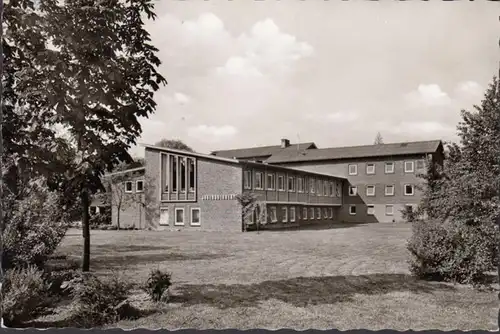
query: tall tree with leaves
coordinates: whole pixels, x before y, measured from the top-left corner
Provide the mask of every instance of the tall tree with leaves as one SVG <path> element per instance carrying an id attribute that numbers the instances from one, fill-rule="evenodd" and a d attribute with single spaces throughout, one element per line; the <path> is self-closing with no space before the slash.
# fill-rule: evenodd
<path id="1" fill-rule="evenodd" d="M 155 146 L 163 147 L 168 148 L 174 149 L 187 151 L 190 152 L 194 152 L 194 150 L 186 144 L 180 140 L 174 139 L 163 139 L 155 143 Z"/>
<path id="2" fill-rule="evenodd" d="M 90 258 L 89 207 L 89 195 L 104 189 L 100 178 L 106 170 L 110 171 L 121 161 L 128 163 L 133 161 L 127 151 L 141 133 L 138 117 L 147 117 L 155 111 L 154 93 L 165 80 L 157 71 L 160 61 L 156 55 L 157 50 L 151 43 L 149 33 L 145 30 L 143 18 L 155 19 L 153 0 L 73 0 L 69 1 L 49 0 L 21 0 L 9 2 L 9 9 L 14 15 L 8 17 L 7 41 L 14 51 L 13 55 L 19 59 L 12 70 L 15 75 L 15 89 L 17 101 L 33 119 L 35 128 L 52 137 L 57 137 L 56 126 L 66 132 L 76 151 L 76 155 L 71 163 L 65 167 L 64 188 L 72 192 L 77 191 L 81 199 L 84 246 L 82 270 L 88 271 Z M 28 136 L 34 136 L 31 127 Z M 24 151 L 29 152 L 34 147 L 29 147 Z M 38 7 L 34 10 L 35 2 Z"/>
<path id="3" fill-rule="evenodd" d="M 376 137 L 374 141 L 374 145 L 378 145 L 383 144 L 383 138 L 380 132 L 377 132 L 377 133 Z"/>

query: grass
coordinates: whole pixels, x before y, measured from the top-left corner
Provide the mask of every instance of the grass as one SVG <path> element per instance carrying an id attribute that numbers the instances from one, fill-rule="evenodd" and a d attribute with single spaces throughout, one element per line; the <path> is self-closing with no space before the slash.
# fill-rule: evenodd
<path id="1" fill-rule="evenodd" d="M 470 287 L 416 280 L 410 276 L 407 267 L 406 241 L 410 235 L 410 226 L 406 224 L 368 224 L 319 230 L 249 233 L 120 231 L 91 231 L 91 269 L 103 276 L 118 271 L 126 278 L 136 283 L 144 283 L 150 270 L 158 267 L 173 273 L 172 303 L 158 308 L 157 312 L 136 320 L 125 320 L 111 326 L 127 328 L 195 328 L 199 329 L 216 328 L 269 328 L 320 329 L 337 328 L 341 330 L 363 328 L 375 330 L 387 328 L 399 330 L 413 329 L 418 330 L 430 329 L 451 330 L 495 329 L 498 309 L 497 292 L 475 290 Z M 71 229 L 57 252 L 78 258 L 82 251 L 81 231 Z"/>

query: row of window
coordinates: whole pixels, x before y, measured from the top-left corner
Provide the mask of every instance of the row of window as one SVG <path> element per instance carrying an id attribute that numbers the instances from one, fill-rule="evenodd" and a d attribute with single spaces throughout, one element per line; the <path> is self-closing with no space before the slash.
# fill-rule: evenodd
<path id="1" fill-rule="evenodd" d="M 287 180 L 284 175 L 277 174 L 279 175 L 276 179 L 276 173 L 255 171 L 253 174 L 251 170 L 244 170 L 244 189 L 264 190 L 264 174 L 265 176 L 265 190 L 273 190 L 303 193 L 317 194 L 319 196 L 341 197 L 341 181 L 330 181 L 315 179 L 311 177 L 302 177 L 288 176 Z"/>
<path id="2" fill-rule="evenodd" d="M 187 188 L 189 192 L 194 192 L 196 184 L 196 169 L 195 158 L 182 156 L 168 153 L 170 154 L 162 154 L 162 166 L 164 173 L 164 190 L 163 192 L 173 192 L 173 193 L 180 192 L 185 192 Z"/>
<path id="3" fill-rule="evenodd" d="M 415 193 L 415 186 L 412 184 L 404 184 L 403 187 L 403 192 L 405 196 L 413 196 Z M 374 185 L 366 185 L 366 196 L 367 196 L 371 197 L 376 196 L 376 186 Z M 385 193 L 384 191 L 385 196 L 394 196 L 395 194 L 395 185 L 385 185 Z M 349 193 L 348 191 L 349 196 L 356 196 L 358 195 L 358 191 L 357 186 L 349 186 Z"/>
<path id="4" fill-rule="evenodd" d="M 190 226 L 201 226 L 201 212 L 200 208 L 191 208 L 190 213 Z M 185 226 L 185 208 L 175 208 L 174 223 L 175 226 Z M 168 208 L 160 208 L 160 225 L 169 225 L 168 218 Z"/>
<path id="5" fill-rule="evenodd" d="M 280 222 L 286 223 L 291 222 L 289 223 L 295 222 L 298 220 L 314 220 L 329 219 L 333 219 L 333 207 L 302 207 L 302 209 L 291 206 L 281 206 Z M 278 211 L 276 206 L 269 206 L 269 218 L 271 223 L 278 223 Z M 258 214 L 259 213 L 255 213 L 249 217 L 249 223 L 253 224 L 257 218 Z"/>
<path id="6" fill-rule="evenodd" d="M 411 173 L 415 172 L 415 169 L 420 171 L 425 169 L 425 160 L 417 160 L 415 161 L 404 161 L 404 173 Z M 384 170 L 385 174 L 393 174 L 395 171 L 395 162 L 385 162 L 385 166 Z M 376 174 L 376 170 L 375 163 L 366 163 L 366 175 L 372 175 Z M 358 175 L 358 164 L 348 164 L 348 174 L 352 176 L 353 175 Z"/>
<path id="7" fill-rule="evenodd" d="M 136 184 L 135 192 L 139 193 L 144 191 L 144 185 L 142 180 L 138 180 L 135 182 Z M 133 191 L 133 182 L 131 181 L 126 181 L 125 184 L 125 192 L 128 193 L 132 193 Z"/>
<path id="8" fill-rule="evenodd" d="M 386 205 L 385 208 L 385 215 L 388 216 L 393 216 L 394 214 L 394 205 Z M 367 205 L 367 215 L 374 215 L 375 213 L 375 206 L 373 205 Z M 352 215 L 356 215 L 357 213 L 357 206 L 355 205 L 350 205 L 349 208 L 349 214 Z M 406 210 L 414 211 L 413 210 L 413 205 L 409 204 L 404 206 Z"/>

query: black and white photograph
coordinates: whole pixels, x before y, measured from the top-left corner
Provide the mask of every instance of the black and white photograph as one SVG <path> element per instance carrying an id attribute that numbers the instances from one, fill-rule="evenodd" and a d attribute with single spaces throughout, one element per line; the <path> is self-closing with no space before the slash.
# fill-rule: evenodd
<path id="1" fill-rule="evenodd" d="M 1 311 L 3 328 L 185 329 L 350 330 L 473 330 L 498 331 L 500 319 L 500 16 L 499 5 L 491 1 L 181 0 L 0 0 L 2 48 L 1 75 L 0 195 Z"/>

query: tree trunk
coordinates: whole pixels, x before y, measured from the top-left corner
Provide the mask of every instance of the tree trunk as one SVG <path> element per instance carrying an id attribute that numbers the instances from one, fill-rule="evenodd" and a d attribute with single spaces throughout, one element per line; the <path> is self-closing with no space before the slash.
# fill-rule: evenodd
<path id="1" fill-rule="evenodd" d="M 83 254 L 82 271 L 84 272 L 88 272 L 90 268 L 89 269 L 90 261 L 90 237 L 89 214 L 89 198 L 88 194 L 87 189 L 83 189 L 81 193 L 82 211 L 82 232 L 84 240 Z"/>
<path id="2" fill-rule="evenodd" d="M 117 230 L 120 230 L 120 214 L 121 206 L 117 206 Z"/>

